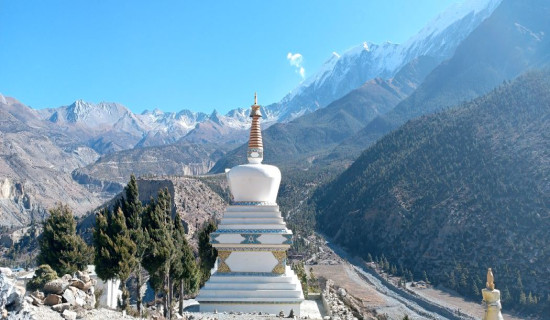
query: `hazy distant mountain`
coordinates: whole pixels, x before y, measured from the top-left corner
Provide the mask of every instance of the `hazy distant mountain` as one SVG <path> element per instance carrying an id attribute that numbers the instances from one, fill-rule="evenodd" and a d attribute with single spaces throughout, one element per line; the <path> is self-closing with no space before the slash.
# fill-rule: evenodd
<path id="1" fill-rule="evenodd" d="M 456 47 L 485 19 L 490 16 L 501 0 L 468 0 L 459 3 L 455 3 L 429 23 L 415 35 L 403 44 L 396 44 L 389 42 L 378 44 L 366 42 L 355 47 L 341 54 L 334 53 L 318 71 L 293 90 L 278 103 L 267 107 L 276 119 L 280 122 L 287 122 L 299 116 L 326 106 L 332 102 L 364 84 L 366 81 L 376 78 L 391 79 L 404 66 L 413 60 L 421 56 L 431 57 L 440 62 L 449 57 L 454 53 Z"/>
<path id="2" fill-rule="evenodd" d="M 550 69 L 526 75 L 460 107 L 410 121 L 395 131 L 387 135 L 366 151 L 345 172 L 332 182 L 318 190 L 314 198 L 318 213 L 318 226 L 335 241 L 361 257 L 386 255 L 392 265 L 400 265 L 413 271 L 417 280 L 425 270 L 434 285 L 439 283 L 479 299 L 474 290 L 484 286 L 476 276 L 484 275 L 489 265 L 498 275 L 500 292 L 510 291 L 511 295 L 505 303 L 510 306 L 517 303 L 521 292 L 547 298 L 550 281 L 550 269 L 545 267 L 550 259 L 550 210 L 550 161 Z M 518 286 L 520 276 L 524 287 Z"/>

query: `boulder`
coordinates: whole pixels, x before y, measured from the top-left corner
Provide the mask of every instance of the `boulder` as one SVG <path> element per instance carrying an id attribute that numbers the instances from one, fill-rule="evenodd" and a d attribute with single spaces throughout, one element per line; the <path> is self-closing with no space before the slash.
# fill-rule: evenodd
<path id="1" fill-rule="evenodd" d="M 347 294 L 346 290 L 342 288 L 340 288 L 338 289 L 338 293 L 341 297 L 345 297 Z"/>
<path id="2" fill-rule="evenodd" d="M 69 285 L 70 284 L 66 281 L 62 279 L 56 279 L 51 281 L 50 281 L 45 284 L 43 289 L 45 293 L 56 294 L 60 295 L 61 294 L 62 294 Z"/>
<path id="3" fill-rule="evenodd" d="M 62 314 L 63 318 L 64 318 L 68 320 L 76 320 L 77 313 L 73 311 L 68 310 L 64 310 Z"/>
<path id="4" fill-rule="evenodd" d="M 62 296 L 64 301 L 65 302 L 70 304 L 71 305 L 75 305 L 75 299 L 76 301 L 75 293 L 70 288 L 65 290 Z"/>
<path id="5" fill-rule="evenodd" d="M 25 293 L 25 289 L 19 286 L 15 285 L 15 280 L 11 279 L 4 273 L 0 273 L 0 310 L 7 309 L 8 311 L 19 310 L 22 305 Z"/>
<path id="6" fill-rule="evenodd" d="M 66 275 L 62 275 L 64 276 L 60 278 L 62 279 L 67 282 L 68 282 L 72 279 L 74 278 L 69 274 L 64 274 Z"/>
<path id="7" fill-rule="evenodd" d="M 62 298 L 60 295 L 54 294 L 49 294 L 44 300 L 44 304 L 48 306 L 52 306 L 54 305 L 61 304 L 62 302 Z"/>
<path id="8" fill-rule="evenodd" d="M 31 294 L 29 297 L 31 299 L 31 303 L 36 306 L 42 305 L 44 304 L 43 300 L 45 299 L 41 299 Z"/>
<path id="9" fill-rule="evenodd" d="M 84 306 L 86 309 L 90 310 L 95 308 L 96 302 L 96 298 L 94 294 L 93 295 L 93 291 L 92 293 L 87 295 L 85 302 L 86 302 Z M 92 288 L 93 290 L 93 287 Z"/>
<path id="10" fill-rule="evenodd" d="M 86 283 L 89 282 L 90 282 L 91 279 L 88 273 L 86 272 L 78 271 L 77 274 L 78 279 L 79 279 Z"/>
<path id="11" fill-rule="evenodd" d="M 62 304 L 53 305 L 52 308 L 55 311 L 62 313 L 66 310 L 70 309 L 70 304 L 68 303 L 60 303 Z"/>
<path id="12" fill-rule="evenodd" d="M 84 291 L 86 291 L 93 285 L 91 281 L 85 282 L 79 279 L 72 279 L 70 285 Z"/>
<path id="13" fill-rule="evenodd" d="M 38 290 L 35 290 L 31 295 L 38 299 L 43 300 L 45 298 L 45 294 L 42 292 Z"/>
<path id="14" fill-rule="evenodd" d="M 75 305 L 80 306 L 84 306 L 86 303 L 86 301 L 80 297 L 77 297 L 75 300 Z"/>
<path id="15" fill-rule="evenodd" d="M 7 277 L 11 277 L 13 273 L 11 269 L 10 268 L 0 267 L 0 273 L 6 275 Z"/>

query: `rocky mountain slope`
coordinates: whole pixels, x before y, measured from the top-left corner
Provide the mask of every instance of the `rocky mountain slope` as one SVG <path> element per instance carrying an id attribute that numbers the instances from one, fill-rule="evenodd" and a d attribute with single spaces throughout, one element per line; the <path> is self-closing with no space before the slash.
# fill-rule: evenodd
<path id="1" fill-rule="evenodd" d="M 332 153 L 328 159 L 344 158 L 355 150 L 363 150 L 387 133 L 395 129 L 408 120 L 424 114 L 431 113 L 484 94 L 505 80 L 510 80 L 531 68 L 536 68 L 550 62 L 550 22 L 547 18 L 550 14 L 550 4 L 546 1 L 532 1 L 504 0 L 491 16 L 479 25 L 457 48 L 455 54 L 432 71 L 416 91 L 387 114 L 379 116 L 366 125 L 363 129 L 347 139 Z"/>
<path id="2" fill-rule="evenodd" d="M 413 270 L 417 279 L 425 270 L 434 283 L 442 283 L 469 296 L 484 285 L 480 279 L 488 267 L 494 267 L 499 286 L 508 304 L 519 304 L 521 293 L 534 295 L 545 300 L 550 292 L 550 270 L 546 266 L 550 260 L 549 235 L 547 231 L 550 226 L 550 135 L 550 69 L 541 72 L 533 72 L 519 78 L 512 83 L 503 85 L 488 94 L 456 108 L 409 122 L 397 130 L 387 135 L 361 155 L 353 165 L 335 180 L 317 191 L 314 200 L 318 214 L 318 226 L 337 242 L 361 257 L 386 255 L 392 264 Z"/>
<path id="3" fill-rule="evenodd" d="M 92 164 L 76 169 L 71 173 L 74 180 L 92 190 L 99 192 L 107 192 L 113 194 L 121 191 L 123 187 L 130 178 L 131 174 L 138 176 L 172 176 L 195 175 L 207 173 L 223 154 L 222 150 L 233 147 L 235 145 L 201 144 L 192 144 L 182 141 L 168 145 L 127 150 L 103 156 Z"/>
<path id="4" fill-rule="evenodd" d="M 0 182 L 1 186 L 0 199 L 0 224 L 7 225 L 23 226 L 34 220 L 40 220 L 45 213 L 47 208 L 52 207 L 56 202 L 61 200 L 68 204 L 74 209 L 76 214 L 80 215 L 100 204 L 104 200 L 100 195 L 92 193 L 72 179 L 71 174 L 72 170 L 96 158 L 95 152 L 86 147 L 65 150 L 57 145 L 56 141 L 71 141 L 72 138 L 58 133 L 50 137 L 49 132 L 41 126 L 41 122 L 33 111 L 15 99 L 3 97 L 0 101 Z"/>

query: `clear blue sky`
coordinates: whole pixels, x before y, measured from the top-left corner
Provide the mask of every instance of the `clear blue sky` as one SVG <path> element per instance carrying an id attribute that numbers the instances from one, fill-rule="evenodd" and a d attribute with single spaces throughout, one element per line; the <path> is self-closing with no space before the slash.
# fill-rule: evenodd
<path id="1" fill-rule="evenodd" d="M 0 0 L 0 93 L 14 97 L 35 108 L 54 107 L 69 104 L 78 99 L 94 102 L 109 101 L 122 103 L 135 112 L 156 108 L 166 111 L 177 111 L 185 108 L 197 111 L 211 112 L 214 108 L 223 113 L 235 107 L 247 107 L 252 103 L 254 90 L 258 92 L 259 103 L 265 105 L 278 101 L 302 80 L 296 68 L 290 65 L 287 56 L 289 52 L 302 54 L 306 78 L 320 67 L 333 51 L 341 52 L 364 41 L 379 43 L 388 40 L 397 43 L 403 42 L 455 0 L 260 1 L 214 1 L 58 0 L 42 1 Z"/>

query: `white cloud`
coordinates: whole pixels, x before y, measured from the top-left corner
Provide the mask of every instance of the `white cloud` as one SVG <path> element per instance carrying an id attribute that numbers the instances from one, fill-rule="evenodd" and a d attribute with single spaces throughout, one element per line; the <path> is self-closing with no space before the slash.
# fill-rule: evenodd
<path id="1" fill-rule="evenodd" d="M 305 69 L 302 64 L 303 64 L 303 57 L 300 53 L 296 53 L 292 54 L 290 51 L 287 55 L 287 60 L 289 61 L 290 65 L 294 67 L 295 68 L 295 72 L 299 74 L 303 80 L 304 78 L 305 80 Z"/>

